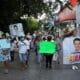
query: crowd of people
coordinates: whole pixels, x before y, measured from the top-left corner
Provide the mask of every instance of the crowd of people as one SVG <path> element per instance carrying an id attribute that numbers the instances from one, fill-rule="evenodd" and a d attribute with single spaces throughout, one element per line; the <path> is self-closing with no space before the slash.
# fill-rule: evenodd
<path id="1" fill-rule="evenodd" d="M 3 33 L 2 36 L 1 40 L 2 39 L 8 39 L 10 41 L 11 47 L 10 49 L 1 49 L 0 52 L 0 56 L 1 60 L 4 64 L 4 67 L 5 73 L 8 73 L 9 65 L 10 62 L 14 62 L 15 59 L 13 58 L 15 57 L 14 54 L 17 53 L 18 53 L 21 66 L 21 70 L 25 70 L 28 66 L 29 68 L 29 62 L 30 54 L 31 52 L 29 51 L 33 50 L 36 54 L 36 61 L 40 64 L 41 64 L 43 60 L 45 63 L 45 68 L 50 68 L 51 70 L 52 66 L 52 61 L 56 59 L 53 58 L 57 57 L 56 61 L 59 65 L 61 62 L 60 57 L 60 53 L 63 53 L 63 64 L 73 64 L 72 67 L 73 70 L 78 69 L 78 66 L 75 66 L 77 65 L 75 64 L 80 62 L 80 60 L 74 61 L 75 60 L 70 57 L 66 58 L 64 57 L 67 57 L 67 54 L 76 54 L 78 53 L 79 55 L 80 51 L 80 39 L 78 35 L 77 36 L 77 32 L 76 29 L 71 30 L 71 29 L 68 28 L 66 34 L 64 31 L 64 35 L 60 36 L 59 37 L 59 32 L 55 32 L 55 34 L 53 35 L 45 31 L 39 34 L 39 33 L 35 31 L 32 36 L 30 33 L 28 33 L 24 36 L 19 37 L 15 37 L 11 39 L 12 38 L 7 38 L 6 34 Z M 47 42 L 45 41 L 51 42 L 55 42 L 56 44 L 56 52 L 57 56 L 54 54 L 40 54 L 39 51 L 39 47 L 40 49 L 39 45 L 40 41 L 44 41 Z M 72 61 L 69 60 L 73 59 L 72 60 Z M 78 56 L 77 57 L 78 59 Z"/>

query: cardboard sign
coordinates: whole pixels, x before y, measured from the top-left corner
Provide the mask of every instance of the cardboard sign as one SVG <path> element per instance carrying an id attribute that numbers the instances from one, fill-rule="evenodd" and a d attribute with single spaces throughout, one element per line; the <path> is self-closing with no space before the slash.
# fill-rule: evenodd
<path id="1" fill-rule="evenodd" d="M 54 42 L 42 41 L 41 41 L 39 45 L 39 49 L 40 47 L 39 52 L 41 54 L 55 54 L 56 50 L 56 43 Z"/>
<path id="2" fill-rule="evenodd" d="M 12 37 L 16 37 L 25 36 L 23 29 L 22 23 L 16 23 L 18 24 L 13 24 L 9 25 L 10 33 Z"/>
<path id="3" fill-rule="evenodd" d="M 4 49 L 11 48 L 11 47 L 10 43 L 8 39 L 0 39 L 0 49 Z"/>
<path id="4" fill-rule="evenodd" d="M 75 20 L 76 18 L 76 7 L 73 7 L 71 11 L 70 9 L 66 7 L 67 8 L 62 9 L 64 10 L 60 12 L 59 15 L 59 22 L 58 20 L 59 23 L 69 20 Z"/>

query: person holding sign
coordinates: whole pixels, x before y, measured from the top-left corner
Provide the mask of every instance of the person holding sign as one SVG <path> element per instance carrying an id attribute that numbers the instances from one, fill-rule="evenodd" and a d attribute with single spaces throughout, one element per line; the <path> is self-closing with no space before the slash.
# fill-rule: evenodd
<path id="1" fill-rule="evenodd" d="M 8 72 L 9 62 L 11 58 L 10 55 L 10 42 L 9 42 L 7 38 L 6 40 L 6 35 L 4 34 L 2 34 L 2 39 L 0 39 L 0 61 L 3 61 L 4 63 L 5 72 L 7 75 Z"/>
<path id="2" fill-rule="evenodd" d="M 40 54 L 44 54 L 46 59 L 46 68 L 52 68 L 52 62 L 53 54 L 55 54 L 56 50 L 56 44 L 53 40 L 52 42 L 52 36 L 48 36 L 47 39 L 47 41 L 41 41 L 39 45 L 39 49 L 40 47 L 39 52 Z"/>
<path id="3" fill-rule="evenodd" d="M 19 56 L 21 65 L 21 69 L 24 70 L 25 70 L 26 67 L 27 69 L 27 63 L 26 65 L 27 57 L 27 46 L 28 46 L 25 41 L 24 37 L 21 37 L 18 42 L 19 52 Z"/>
<path id="4" fill-rule="evenodd" d="M 37 62 L 40 63 L 41 63 L 42 59 L 42 55 L 40 54 L 39 53 L 39 42 L 41 41 L 41 37 L 39 36 L 37 36 L 35 40 L 35 44 L 36 52 Z"/>

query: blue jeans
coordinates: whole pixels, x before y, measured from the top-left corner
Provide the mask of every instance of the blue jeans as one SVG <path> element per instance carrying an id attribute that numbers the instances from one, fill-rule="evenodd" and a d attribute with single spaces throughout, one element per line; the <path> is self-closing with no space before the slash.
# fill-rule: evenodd
<path id="1" fill-rule="evenodd" d="M 37 53 L 37 61 L 40 63 L 42 59 L 42 55 L 39 53 Z"/>
<path id="2" fill-rule="evenodd" d="M 28 55 L 19 53 L 19 57 L 21 62 L 23 62 L 27 61 L 27 56 Z"/>

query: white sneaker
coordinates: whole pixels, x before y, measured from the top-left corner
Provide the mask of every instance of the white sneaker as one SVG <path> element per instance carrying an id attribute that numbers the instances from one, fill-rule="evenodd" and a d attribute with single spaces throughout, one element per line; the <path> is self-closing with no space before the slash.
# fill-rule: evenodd
<path id="1" fill-rule="evenodd" d="M 72 67 L 73 70 L 78 70 L 78 67 L 74 65 Z"/>

